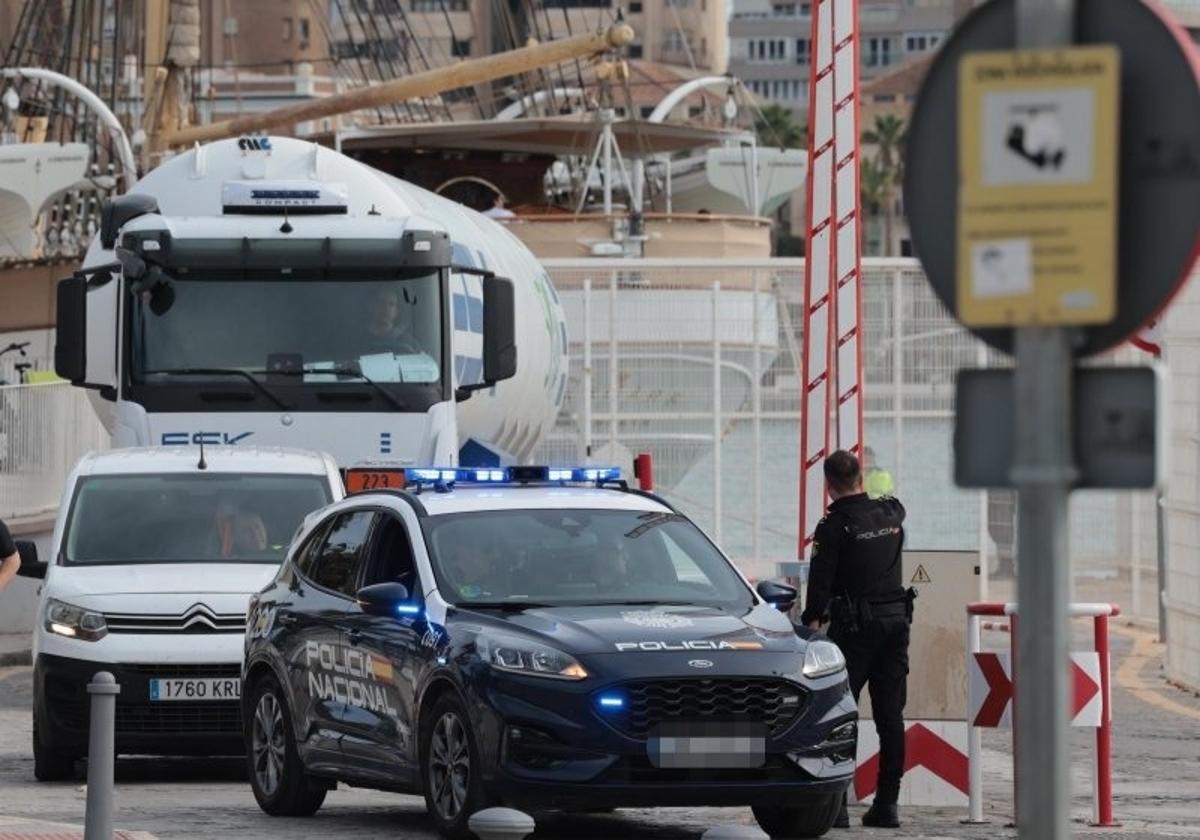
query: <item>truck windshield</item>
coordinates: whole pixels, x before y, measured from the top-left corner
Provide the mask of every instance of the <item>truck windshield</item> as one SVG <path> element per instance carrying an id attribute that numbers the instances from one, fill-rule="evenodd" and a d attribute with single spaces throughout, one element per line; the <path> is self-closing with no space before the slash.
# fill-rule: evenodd
<path id="1" fill-rule="evenodd" d="M 132 307 L 131 380 L 136 385 L 185 383 L 190 389 L 204 384 L 205 377 L 228 383 L 251 376 L 268 386 L 253 391 L 264 398 L 309 386 L 358 390 L 367 397 L 400 395 L 439 390 L 443 377 L 443 318 L 439 273 L 384 279 L 365 271 L 340 279 L 281 279 L 278 271 L 258 279 L 253 272 L 232 274 L 191 272 L 170 275 L 169 292 L 135 294 Z"/>
<path id="2" fill-rule="evenodd" d="M 737 612 L 750 609 L 754 601 L 746 584 L 707 538 L 683 516 L 661 512 L 567 509 L 563 510 L 510 510 L 441 515 L 427 519 L 426 533 L 438 586 L 446 601 L 461 606 L 533 603 L 544 606 L 687 604 L 714 606 Z"/>
<path id="3" fill-rule="evenodd" d="M 327 479 L 313 475 L 207 473 L 199 474 L 98 475 L 80 479 L 63 539 L 63 561 L 68 564 L 239 562 L 281 563 L 289 542 L 306 514 L 332 501 Z"/>

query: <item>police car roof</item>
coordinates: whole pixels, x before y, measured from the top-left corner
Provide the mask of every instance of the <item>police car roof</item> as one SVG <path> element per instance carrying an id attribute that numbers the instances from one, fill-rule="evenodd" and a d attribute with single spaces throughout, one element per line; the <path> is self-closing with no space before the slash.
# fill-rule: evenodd
<path id="1" fill-rule="evenodd" d="M 611 488 L 598 488 L 590 486 L 531 484 L 527 485 L 478 486 L 459 484 L 448 492 L 438 492 L 430 487 L 423 488 L 419 498 L 429 516 L 469 512 L 532 509 L 603 509 L 637 511 L 670 512 L 669 508 L 657 500 L 637 493 Z"/>
<path id="2" fill-rule="evenodd" d="M 326 475 L 335 468 L 329 455 L 312 451 L 279 447 L 236 446 L 204 446 L 204 455 L 207 473 L 249 473 Z M 200 446 L 167 446 L 126 448 L 90 453 L 79 462 L 77 469 L 79 475 L 181 473 L 203 473 L 198 469 Z"/>

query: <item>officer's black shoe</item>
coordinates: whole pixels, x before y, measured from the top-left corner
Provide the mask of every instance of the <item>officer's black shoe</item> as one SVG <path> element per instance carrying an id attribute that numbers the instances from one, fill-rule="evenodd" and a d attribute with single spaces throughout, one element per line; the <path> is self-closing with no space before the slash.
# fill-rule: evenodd
<path id="1" fill-rule="evenodd" d="M 893 803 L 889 804 L 873 803 L 862 818 L 863 825 L 869 827 L 896 828 L 900 827 L 897 804 Z"/>
<path id="2" fill-rule="evenodd" d="M 850 821 L 847 806 L 847 801 L 845 795 L 841 801 L 840 809 L 833 824 L 833 828 L 850 828 Z"/>

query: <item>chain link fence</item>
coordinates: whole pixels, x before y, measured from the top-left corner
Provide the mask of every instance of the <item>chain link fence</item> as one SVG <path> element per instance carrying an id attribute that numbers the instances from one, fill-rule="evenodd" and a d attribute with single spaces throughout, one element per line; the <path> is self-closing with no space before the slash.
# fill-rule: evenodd
<path id="1" fill-rule="evenodd" d="M 713 535 L 750 576 L 772 576 L 778 562 L 795 560 L 798 541 L 800 362 L 804 260 L 752 260 L 548 260 L 568 318 L 571 364 L 566 400 L 557 422 L 535 455 L 538 461 L 616 463 L 628 468 L 636 452 L 653 453 L 658 490 Z M 954 382 L 960 367 L 1006 366 L 1010 361 L 982 345 L 958 325 L 931 292 L 917 261 L 906 259 L 864 259 L 863 327 L 866 442 L 877 466 L 888 470 L 909 512 L 907 538 L 910 549 L 981 552 L 992 579 L 990 597 L 1007 597 L 1015 564 L 1015 504 L 1011 493 L 962 490 L 953 481 Z M 1157 533 L 1153 493 L 1077 492 L 1072 499 L 1071 553 L 1081 594 L 1094 583 L 1141 617 L 1155 616 Z M 1126 348 L 1097 363 L 1141 363 L 1136 351 Z"/>

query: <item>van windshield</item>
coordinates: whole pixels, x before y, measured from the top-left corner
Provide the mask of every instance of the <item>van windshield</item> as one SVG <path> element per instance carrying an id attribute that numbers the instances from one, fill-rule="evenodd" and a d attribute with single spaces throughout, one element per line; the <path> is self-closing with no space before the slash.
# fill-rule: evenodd
<path id="1" fill-rule="evenodd" d="M 317 475 L 244 474 L 186 474 L 99 475 L 81 479 L 77 488 L 63 541 L 63 561 L 68 564 L 236 562 L 281 563 L 290 540 L 306 514 L 332 501 L 328 482 Z"/>

